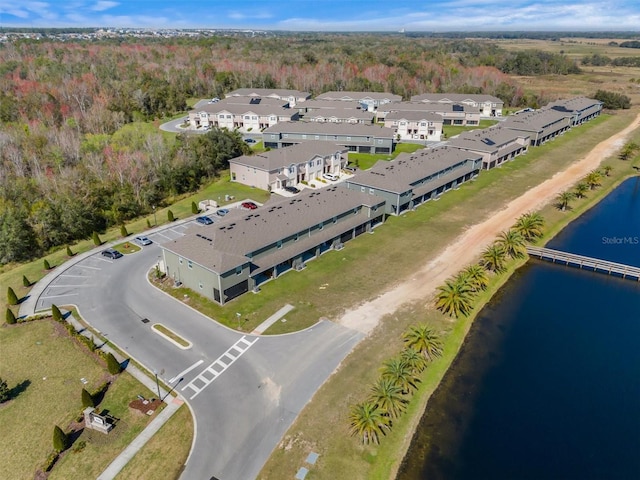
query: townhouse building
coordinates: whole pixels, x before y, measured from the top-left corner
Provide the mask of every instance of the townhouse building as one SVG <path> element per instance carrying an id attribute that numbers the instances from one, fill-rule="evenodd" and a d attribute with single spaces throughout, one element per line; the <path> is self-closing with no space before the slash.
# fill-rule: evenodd
<path id="1" fill-rule="evenodd" d="M 322 174 L 329 173 L 339 175 L 341 169 L 347 165 L 348 157 L 348 148 L 327 142 L 313 140 L 288 147 L 263 152 L 252 155 L 245 155 L 229 160 L 231 181 L 268 191 L 276 191 L 288 186 L 296 186 L 300 183 L 322 178 Z"/>
<path id="2" fill-rule="evenodd" d="M 585 97 L 576 97 L 574 98 L 555 101 L 550 103 L 541 109 L 550 109 L 565 113 L 572 113 L 571 124 L 572 126 L 576 126 L 586 122 L 600 115 L 603 108 L 603 102 Z"/>
<path id="3" fill-rule="evenodd" d="M 572 125 L 573 113 L 559 111 L 552 109 L 540 109 L 540 110 L 524 112 L 511 115 L 500 124 L 505 128 L 530 134 L 530 146 L 538 146 L 562 134 L 571 128 Z"/>
<path id="4" fill-rule="evenodd" d="M 339 123 L 362 124 L 373 124 L 375 119 L 375 113 L 367 110 L 357 109 L 339 109 L 328 109 L 316 110 L 306 113 L 302 119 L 304 121 L 324 123 Z"/>
<path id="5" fill-rule="evenodd" d="M 530 134 L 522 131 L 512 130 L 498 125 L 489 128 L 463 132 L 447 141 L 447 145 L 453 148 L 457 148 L 468 152 L 481 155 L 484 171 L 501 165 L 505 162 L 514 159 L 516 156 L 527 153 L 530 142 Z"/>
<path id="6" fill-rule="evenodd" d="M 311 98 L 311 93 L 296 90 L 286 89 L 270 89 L 258 88 L 254 89 L 250 88 L 240 88 L 226 94 L 225 98 L 241 97 L 258 98 L 271 98 L 285 101 L 292 107 Z"/>
<path id="7" fill-rule="evenodd" d="M 442 137 L 443 125 L 444 120 L 442 116 L 432 112 L 412 111 L 393 111 L 386 114 L 384 120 L 384 126 L 393 130 L 397 140 L 440 141 Z"/>
<path id="8" fill-rule="evenodd" d="M 346 102 L 358 102 L 362 107 L 364 109 L 371 111 L 376 111 L 379 107 L 388 103 L 402 101 L 402 96 L 393 94 L 386 92 L 366 92 L 344 91 L 329 91 L 316 96 L 317 100 L 343 101 Z"/>
<path id="9" fill-rule="evenodd" d="M 196 129 L 217 127 L 232 130 L 237 130 L 244 133 L 251 132 L 259 132 L 268 127 L 284 121 L 296 121 L 299 117 L 298 111 L 288 107 L 288 101 L 276 99 L 250 99 L 244 96 L 239 102 L 236 98 L 205 105 L 189 113 L 189 120 L 191 127 Z"/>
<path id="10" fill-rule="evenodd" d="M 498 117 L 502 116 L 502 111 L 505 103 L 500 99 L 494 96 L 482 94 L 466 94 L 444 93 L 424 93 L 426 94 L 416 95 L 411 97 L 411 102 L 422 102 L 430 104 L 460 104 L 469 106 L 474 108 L 478 108 L 481 116 L 486 117 Z"/>
<path id="11" fill-rule="evenodd" d="M 166 274 L 176 282 L 222 305 L 236 297 L 250 291 L 257 291 L 261 284 L 291 270 L 302 270 L 307 262 L 332 249 L 341 249 L 344 243 L 364 233 L 369 232 L 384 220 L 384 199 L 337 186 L 325 188 L 302 193 L 294 198 L 271 201 L 259 209 L 206 226 L 194 226 L 188 229 L 182 238 L 160 245 Z"/>
<path id="12" fill-rule="evenodd" d="M 482 167 L 482 155 L 450 147 L 444 146 L 433 149 L 421 149 L 412 154 L 403 153 L 391 161 L 379 161 L 369 170 L 363 171 L 346 180 L 347 188 L 385 199 L 385 214 L 397 215 L 439 196 L 443 193 L 477 176 Z"/>
<path id="13" fill-rule="evenodd" d="M 312 122 L 297 122 L 282 122 L 265 129 L 262 136 L 265 147 L 274 148 L 280 148 L 314 140 L 330 142 L 347 148 L 349 152 L 390 154 L 395 148 L 394 134 L 393 130 L 375 125 L 353 124 L 348 123 Z"/>
<path id="14" fill-rule="evenodd" d="M 398 102 L 384 105 L 377 110 L 377 122 L 385 122 L 386 116 L 391 113 L 400 113 L 407 114 L 410 112 L 418 112 L 423 114 L 434 113 L 441 116 L 443 120 L 443 125 L 468 126 L 480 125 L 480 113 L 479 108 L 461 104 L 456 104 L 442 103 L 434 104 L 419 102 Z"/>

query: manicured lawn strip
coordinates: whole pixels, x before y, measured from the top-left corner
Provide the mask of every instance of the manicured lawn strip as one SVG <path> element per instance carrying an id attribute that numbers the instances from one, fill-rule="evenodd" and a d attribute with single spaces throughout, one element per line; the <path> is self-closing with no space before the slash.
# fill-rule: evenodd
<path id="1" fill-rule="evenodd" d="M 80 452 L 68 451 L 56 465 L 49 476 L 50 479 L 95 478 L 105 469 L 144 428 L 154 418 L 132 409 L 127 405 L 137 398 L 138 393 L 148 396 L 147 390 L 130 375 L 125 372 L 118 376 L 107 392 L 103 401 L 96 410 L 100 412 L 108 409 L 109 414 L 119 419 L 113 430 L 107 435 L 93 430 L 85 429 L 76 442 L 85 441 L 87 446 Z M 76 412 L 82 412 L 81 406 Z"/>
<path id="2" fill-rule="evenodd" d="M 132 242 L 124 242 L 122 243 L 114 246 L 113 248 L 118 251 L 125 255 L 134 253 L 139 252 L 141 248 L 137 245 Z"/>
<path id="3" fill-rule="evenodd" d="M 274 452 L 258 478 L 275 479 L 295 474 L 310 451 L 321 453 L 318 464 L 312 467 L 309 479 L 338 479 L 343 472 L 349 472 L 352 479 L 391 479 L 410 442 L 412 433 L 420 418 L 424 404 L 455 356 L 471 323 L 471 317 L 453 323 L 431 308 L 431 298 L 420 303 L 411 305 L 385 319 L 368 338 L 356 348 L 339 369 L 317 393 L 289 430 L 280 446 Z M 452 199 L 447 208 L 424 218 L 430 222 L 423 230 L 407 219 L 429 209 L 430 205 L 423 206 L 403 219 L 392 219 L 391 227 L 406 221 L 396 234 L 399 239 L 411 238 L 411 227 L 424 233 L 424 242 L 431 248 L 419 252 L 411 241 L 402 249 L 413 257 L 410 267 L 424 264 L 461 233 L 465 225 L 478 222 L 499 205 L 537 184 L 586 154 L 597 143 L 625 126 L 636 112 L 627 112 L 607 118 L 601 118 L 584 130 L 577 129 L 581 139 L 566 135 L 497 170 L 486 172 L 473 184 L 463 186 L 459 191 L 447 193 L 437 204 L 443 204 Z M 396 425 L 380 446 L 364 447 L 348 434 L 348 409 L 350 404 L 359 401 L 365 396 L 383 361 L 400 351 L 400 335 L 411 324 L 424 321 L 445 334 L 445 357 L 433 363 L 426 371 L 422 389 L 414 399 L 410 411 Z M 620 161 L 612 159 L 615 169 L 611 176 L 625 177 L 632 168 Z M 402 254 L 385 254 L 389 269 L 402 260 Z M 370 262 L 369 276 L 380 281 L 379 270 Z M 551 231 L 557 230 L 553 217 L 547 220 Z M 347 253 L 357 241 L 347 245 L 341 253 Z M 565 212 L 564 225 L 571 219 L 571 212 Z M 453 200 L 464 193 L 465 187 L 475 191 Z M 410 269 L 395 278 L 407 278 Z M 353 278 L 349 273 L 351 269 L 345 269 L 343 276 Z M 506 281 L 509 275 L 502 275 L 500 282 Z M 501 175 L 504 170 L 510 172 L 506 178 Z M 325 304 L 331 304 L 333 299 L 327 298 Z M 353 288 L 363 290 L 362 284 Z M 483 185 L 482 191 L 474 190 Z"/>
<path id="4" fill-rule="evenodd" d="M 349 152 L 349 164 L 354 165 L 363 170 L 366 170 L 370 168 L 379 160 L 390 160 L 396 158 L 401 153 L 412 153 L 420 149 L 424 148 L 424 145 L 412 143 L 398 143 L 395 148 L 394 152 L 390 154 L 372 154 Z"/>
<path id="5" fill-rule="evenodd" d="M 7 381 L 9 389 L 25 382 L 23 390 L 12 400 L 0 406 L 0 422 L 1 428 L 0 445 L 5 467 L 0 470 L 0 479 L 33 478 L 35 471 L 41 467 L 52 448 L 52 433 L 55 424 L 64 429 L 82 411 L 81 396 L 82 387 L 88 390 L 97 389 L 107 378 L 106 368 L 68 337 L 62 328 L 52 320 L 39 320 L 10 327 L 0 328 L 0 376 Z M 89 382 L 84 386 L 80 378 L 84 378 Z"/>
<path id="6" fill-rule="evenodd" d="M 449 139 L 465 131 L 468 131 L 487 128 L 499 122 L 496 120 L 480 120 L 479 125 L 469 126 L 463 126 L 443 125 L 443 131 L 445 138 Z"/>
<path id="7" fill-rule="evenodd" d="M 187 341 L 168 328 L 161 324 L 153 324 L 152 328 L 160 332 L 164 335 L 170 338 L 179 344 L 185 347 L 189 347 L 191 344 Z"/>
<path id="8" fill-rule="evenodd" d="M 169 480 L 178 478 L 181 472 L 191 447 L 193 434 L 193 420 L 189 408 L 184 404 L 167 422 L 158 432 L 133 458 L 116 477 L 116 480 L 126 480 L 133 479 L 142 480 L 146 479 L 153 480 L 161 478 Z"/>

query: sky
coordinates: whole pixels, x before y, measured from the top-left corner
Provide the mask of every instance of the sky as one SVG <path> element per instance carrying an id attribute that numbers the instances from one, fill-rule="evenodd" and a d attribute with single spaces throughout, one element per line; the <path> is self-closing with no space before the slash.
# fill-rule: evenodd
<path id="1" fill-rule="evenodd" d="M 403 2 L 392 0 L 0 0 L 0 27 L 126 27 L 239 29 L 305 31 L 434 31 L 544 30 L 549 31 L 640 31 L 640 0 L 438 0 Z"/>

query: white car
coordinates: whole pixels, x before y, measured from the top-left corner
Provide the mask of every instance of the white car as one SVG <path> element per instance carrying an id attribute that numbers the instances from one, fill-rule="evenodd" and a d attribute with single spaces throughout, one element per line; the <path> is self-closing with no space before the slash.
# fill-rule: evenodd
<path id="1" fill-rule="evenodd" d="M 327 180 L 334 181 L 338 180 L 339 178 L 339 176 L 335 174 L 329 173 L 325 173 L 324 175 L 323 173 L 323 178 Z"/>

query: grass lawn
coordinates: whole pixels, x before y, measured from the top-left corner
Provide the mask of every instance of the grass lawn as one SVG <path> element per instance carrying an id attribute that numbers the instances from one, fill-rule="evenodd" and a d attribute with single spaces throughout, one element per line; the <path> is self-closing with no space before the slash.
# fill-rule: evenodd
<path id="1" fill-rule="evenodd" d="M 192 441 L 193 421 L 189 408 L 184 404 L 159 431 L 136 455 L 125 467 L 116 478 L 116 480 L 142 479 L 154 480 L 159 478 L 170 479 L 178 478 L 190 450 Z"/>
<path id="2" fill-rule="evenodd" d="M 347 471 L 352 479 L 391 479 L 409 443 L 426 401 L 453 359 L 471 323 L 470 319 L 453 322 L 432 309 L 430 299 L 425 299 L 386 317 L 368 339 L 357 346 L 340 368 L 317 393 L 290 429 L 265 466 L 259 478 L 276 479 L 294 475 L 310 451 L 320 452 L 320 460 L 311 468 L 309 479 L 338 479 Z M 324 257 L 308 264 L 327 271 L 315 284 L 329 283 L 320 302 L 309 302 L 321 306 L 320 313 L 331 318 L 342 307 L 373 297 L 390 287 L 394 281 L 407 278 L 417 263 L 421 265 L 432 259 L 468 226 L 482 220 L 502 205 L 585 155 L 593 146 L 626 126 L 637 111 L 631 111 L 602 117 L 559 138 L 502 167 L 482 174 L 477 180 L 443 196 L 440 201 L 427 204 L 401 218 L 392 218 L 372 235 L 364 236 L 347 244 L 344 250 L 335 252 L 344 266 L 339 273 L 331 269 L 333 262 L 322 265 Z M 380 446 L 363 446 L 348 434 L 348 408 L 351 403 L 361 401 L 377 376 L 379 365 L 400 351 L 400 335 L 411 324 L 427 321 L 445 336 L 445 357 L 437 361 L 426 371 L 421 392 L 412 402 L 409 413 L 402 417 Z M 633 171 L 629 162 L 611 159 L 615 174 L 623 176 Z M 307 293 L 289 292 L 298 303 L 316 295 L 313 288 Z M 285 275 L 274 283 L 288 283 L 282 289 L 296 287 L 287 277 L 308 276 L 306 271 L 299 275 Z M 297 309 L 287 314 L 288 324 L 301 314 Z M 550 210 L 548 222 L 553 222 L 561 212 Z M 388 252 L 384 255 L 372 255 L 373 250 Z M 502 276 L 495 286 L 509 277 Z"/>
<path id="3" fill-rule="evenodd" d="M 167 337 L 184 347 L 188 347 L 192 344 L 174 332 L 170 329 L 161 324 L 155 324 L 151 327 L 156 330 L 163 335 Z"/>
<path id="4" fill-rule="evenodd" d="M 496 120 L 480 120 L 479 125 L 473 126 L 459 126 L 443 125 L 443 133 L 446 138 L 450 138 L 459 134 L 465 131 L 468 131 L 487 128 L 499 122 Z"/>
<path id="5" fill-rule="evenodd" d="M 397 143 L 393 153 L 389 154 L 377 154 L 357 153 L 351 152 L 348 154 L 349 164 L 354 165 L 363 170 L 366 170 L 370 168 L 379 160 L 390 160 L 396 158 L 401 153 L 412 153 L 420 149 L 424 148 L 424 145 L 412 143 Z"/>
<path id="6" fill-rule="evenodd" d="M 141 248 L 137 245 L 132 242 L 124 242 L 114 246 L 113 248 L 118 251 L 125 255 L 134 253 L 139 252 Z"/>

